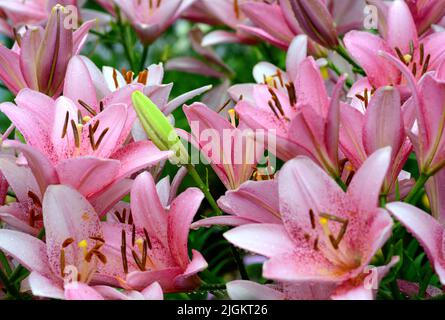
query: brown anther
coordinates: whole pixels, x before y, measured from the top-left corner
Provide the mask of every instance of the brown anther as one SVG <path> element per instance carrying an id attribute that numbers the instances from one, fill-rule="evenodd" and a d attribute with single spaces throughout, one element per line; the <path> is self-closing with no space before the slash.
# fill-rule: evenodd
<path id="1" fill-rule="evenodd" d="M 124 221 L 123 221 L 121 216 L 119 212 L 120 211 L 115 210 L 117 211 L 114 211 L 114 214 L 120 223 L 124 223 Z"/>
<path id="2" fill-rule="evenodd" d="M 80 148 L 80 138 L 78 128 L 74 120 L 71 120 L 71 125 L 74 137 L 75 143 L 76 148 Z"/>
<path id="3" fill-rule="evenodd" d="M 78 102 L 83 108 L 93 116 L 96 116 L 97 114 L 95 110 L 85 102 L 79 99 Z"/>
<path id="4" fill-rule="evenodd" d="M 424 45 L 422 42 L 420 45 L 420 51 L 419 64 L 421 67 L 424 63 Z"/>
<path id="5" fill-rule="evenodd" d="M 124 223 L 125 225 L 127 214 L 127 210 L 125 207 L 122 212 L 122 223 Z"/>
<path id="6" fill-rule="evenodd" d="M 362 95 L 358 94 L 354 95 L 360 100 L 363 102 L 367 101 L 366 100 Z"/>
<path id="7" fill-rule="evenodd" d="M 132 230 L 132 244 L 133 248 L 135 244 L 135 238 L 136 232 L 135 225 L 133 225 Z"/>
<path id="8" fill-rule="evenodd" d="M 60 271 L 61 277 L 64 277 L 65 276 L 64 272 L 65 268 L 65 262 L 66 264 L 65 257 L 65 253 L 64 249 L 61 249 L 60 256 Z"/>
<path id="9" fill-rule="evenodd" d="M 230 97 L 220 108 L 219 107 L 217 113 L 219 113 L 227 107 L 231 101 Z"/>
<path id="10" fill-rule="evenodd" d="M 147 245 L 150 250 L 152 249 L 152 244 L 150 238 L 146 229 L 144 227 L 143 229 L 145 238 Z"/>
<path id="11" fill-rule="evenodd" d="M 148 70 L 143 70 L 145 71 L 140 72 L 138 76 L 137 82 L 145 85 L 147 83 L 148 75 Z"/>
<path id="12" fill-rule="evenodd" d="M 296 94 L 295 87 L 293 82 L 288 82 L 290 83 L 286 84 L 286 88 L 288 93 L 290 105 L 293 106 L 297 103 L 297 99 Z"/>
<path id="13" fill-rule="evenodd" d="M 96 150 L 98 149 L 107 132 L 109 131 L 109 130 L 108 126 L 106 129 L 104 129 L 99 137 L 95 146 L 93 149 Z"/>
<path id="14" fill-rule="evenodd" d="M 147 243 L 144 239 L 143 243 L 142 254 L 142 264 L 144 267 L 145 268 L 147 261 Z"/>
<path id="15" fill-rule="evenodd" d="M 78 123 L 82 124 L 83 121 L 82 120 L 83 116 L 82 118 L 82 114 L 80 110 L 77 110 L 77 117 Z"/>
<path id="16" fill-rule="evenodd" d="M 69 113 L 67 110 L 65 117 L 64 125 L 63 127 L 61 139 L 62 137 L 62 139 L 65 138 L 65 137 L 67 133 L 68 124 L 69 120 Z"/>
<path id="17" fill-rule="evenodd" d="M 62 244 L 62 248 L 66 248 L 72 244 L 72 242 L 73 244 L 75 240 L 72 238 L 67 238 Z"/>
<path id="18" fill-rule="evenodd" d="M 96 144 L 95 141 L 94 137 L 94 133 L 92 125 L 90 124 L 88 127 L 89 134 L 88 134 L 91 147 L 94 149 Z"/>
<path id="19" fill-rule="evenodd" d="M 279 80 L 281 88 L 282 87 L 284 87 L 284 83 L 281 71 L 278 69 L 277 68 L 276 75 Z"/>
<path id="20" fill-rule="evenodd" d="M 412 67 L 412 73 L 415 78 L 417 74 L 417 64 L 415 61 Z"/>
<path id="21" fill-rule="evenodd" d="M 28 222 L 31 227 L 34 227 L 35 225 L 35 211 L 33 207 L 29 212 L 29 217 Z"/>
<path id="22" fill-rule="evenodd" d="M 129 212 L 128 223 L 129 225 L 133 225 L 133 218 L 131 210 Z"/>
<path id="23" fill-rule="evenodd" d="M 397 54 L 399 59 L 406 65 L 408 65 L 408 64 L 405 59 L 401 51 L 397 46 L 395 49 L 395 50 Z"/>
<path id="24" fill-rule="evenodd" d="M 103 101 L 100 101 L 99 104 L 99 109 L 101 113 L 104 109 L 104 105 Z"/>
<path id="25" fill-rule="evenodd" d="M 280 118 L 277 112 L 276 111 L 272 101 L 268 101 L 268 105 L 273 112 L 276 118 L 279 119 L 280 119 Z"/>
<path id="26" fill-rule="evenodd" d="M 42 206 L 41 202 L 39 198 L 34 192 L 30 191 L 28 191 L 28 197 L 31 198 L 32 201 L 35 206 L 41 208 Z"/>
<path id="27" fill-rule="evenodd" d="M 351 171 L 346 179 L 345 183 L 348 187 L 351 182 L 353 177 L 354 177 L 355 173 L 355 172 L 356 171 Z"/>
<path id="28" fill-rule="evenodd" d="M 412 58 L 414 55 L 415 50 L 414 45 L 414 41 L 412 40 L 410 40 L 409 45 L 410 53 L 409 53 Z"/>
<path id="29" fill-rule="evenodd" d="M 89 237 L 90 239 L 101 243 L 104 244 L 105 242 L 105 240 L 101 237 L 95 236 L 91 236 L 93 237 Z"/>
<path id="30" fill-rule="evenodd" d="M 113 75 L 112 75 L 115 87 L 117 90 L 119 87 L 119 85 L 117 77 L 117 73 L 116 69 L 113 68 Z"/>
<path id="31" fill-rule="evenodd" d="M 312 229 L 315 229 L 316 225 L 315 224 L 315 220 L 314 213 L 312 209 L 310 209 L 309 212 L 310 220 Z"/>
<path id="32" fill-rule="evenodd" d="M 103 263 L 101 264 L 105 264 L 107 263 L 107 259 L 105 255 L 99 251 L 94 249 L 92 251 L 95 256 Z"/>
<path id="33" fill-rule="evenodd" d="M 124 273 L 127 274 L 128 272 L 128 263 L 126 253 L 126 235 L 125 230 L 122 230 L 121 241 L 121 254 L 123 266 Z"/>
<path id="34" fill-rule="evenodd" d="M 92 129 L 93 133 L 97 133 L 96 132 L 99 126 L 100 122 L 100 120 L 96 120 L 96 121 L 93 126 Z"/>
<path id="35" fill-rule="evenodd" d="M 426 58 L 425 62 L 423 66 L 421 74 L 422 76 L 427 72 L 429 65 L 431 57 L 431 56 L 429 53 Z"/>
<path id="36" fill-rule="evenodd" d="M 240 10 L 238 0 L 234 0 L 233 4 L 233 8 L 235 13 L 236 19 L 239 19 L 240 17 Z"/>
<path id="37" fill-rule="evenodd" d="M 317 237 L 314 241 L 313 249 L 316 251 L 320 250 L 319 249 L 318 244 L 319 240 Z"/>

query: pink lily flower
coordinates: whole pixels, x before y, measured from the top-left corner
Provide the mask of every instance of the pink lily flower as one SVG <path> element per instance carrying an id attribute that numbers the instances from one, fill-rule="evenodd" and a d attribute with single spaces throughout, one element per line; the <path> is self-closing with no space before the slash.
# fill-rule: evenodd
<path id="1" fill-rule="evenodd" d="M 27 269 L 31 271 L 29 278 L 29 285 L 33 294 L 37 296 L 60 299 L 81 299 L 96 300 L 105 298 L 103 293 L 114 289 L 106 287 L 119 283 L 116 279 L 124 276 L 119 264 L 120 260 L 119 251 L 115 246 L 116 240 L 119 236 L 116 232 L 115 226 L 105 223 L 101 223 L 97 214 L 87 200 L 75 190 L 66 186 L 49 186 L 43 201 L 44 223 L 46 234 L 46 242 L 26 234 L 4 229 L 0 230 L 0 249 L 12 256 Z M 159 291 L 159 287 L 154 286 L 142 292 L 142 296 L 156 296 Z M 136 295 L 132 292 L 126 293 L 121 293 L 122 298 Z M 95 289 L 94 284 L 100 285 L 99 289 Z M 113 299 L 118 297 L 117 291 Z"/>
<path id="2" fill-rule="evenodd" d="M 94 21 L 89 21 L 83 24 L 79 29 L 75 31 L 65 28 L 63 22 L 66 17 L 66 13 L 64 8 L 60 6 L 56 6 L 52 10 L 49 20 L 45 29 L 38 27 L 34 27 L 27 30 L 18 42 L 18 47 L 10 49 L 0 45 L 0 78 L 9 90 L 15 94 L 24 88 L 29 88 L 46 94 L 50 96 L 58 96 L 62 90 L 68 63 L 71 57 L 79 53 L 86 39 L 88 31 L 94 23 Z"/>
<path id="3" fill-rule="evenodd" d="M 410 10 L 416 25 L 419 34 L 423 34 L 430 30 L 430 27 L 434 24 L 440 22 L 440 21 L 445 13 L 445 2 L 438 0 L 425 1 L 419 0 L 407 0 L 406 3 Z M 386 20 L 389 5 L 382 0 L 372 0 L 369 4 L 377 5 L 382 14 L 382 18 L 378 19 Z M 383 31 L 379 26 L 379 30 L 386 32 L 386 28 L 383 28 Z"/>
<path id="4" fill-rule="evenodd" d="M 398 90 L 392 87 L 382 87 L 375 92 L 368 103 L 368 97 L 364 98 L 366 107 L 364 114 L 349 105 L 345 105 L 341 113 L 340 146 L 342 151 L 351 163 L 355 170 L 361 167 L 365 160 L 378 149 L 388 146 L 392 147 L 392 152 L 390 168 L 384 182 L 382 193 L 386 195 L 390 193 L 395 188 L 400 174 L 412 150 L 412 145 L 405 131 L 403 116 L 401 108 L 401 99 Z"/>
<path id="5" fill-rule="evenodd" d="M 110 207 L 129 191 L 130 183 L 125 178 L 138 171 L 146 168 L 168 158 L 171 152 L 160 152 L 149 140 L 126 144 L 135 117 L 129 112 L 129 108 L 124 104 L 115 103 L 108 105 L 100 112 L 96 112 L 93 108 L 86 105 L 87 115 L 81 116 L 84 108 L 80 109 L 69 99 L 65 97 L 59 97 L 56 101 L 40 93 L 26 89 L 19 93 L 15 101 L 17 105 L 6 103 L 0 105 L 0 110 L 8 116 L 16 127 L 22 134 L 27 144 L 14 141 L 4 141 L 2 145 L 23 152 L 40 188 L 42 195 L 49 184 L 64 184 L 72 186 L 89 199 L 94 205 L 99 214 L 105 214 Z"/>
<path id="6" fill-rule="evenodd" d="M 228 190 L 217 202 L 222 211 L 229 215 L 217 216 L 200 220 L 192 224 L 191 229 L 197 229 L 203 227 L 210 227 L 215 225 L 239 226 L 244 224 L 259 223 L 276 223 L 281 224 L 281 216 L 279 208 L 278 186 L 277 179 L 272 180 L 256 181 L 246 181 L 237 190 Z"/>
<path id="7" fill-rule="evenodd" d="M 442 219 L 442 223 L 437 220 L 433 217 L 425 212 L 411 205 L 399 202 L 387 204 L 387 208 L 407 229 L 420 243 L 425 251 L 432 266 L 439 278 L 442 285 L 445 285 L 445 251 L 444 242 L 445 228 Z"/>
<path id="8" fill-rule="evenodd" d="M 202 14 L 208 15 L 221 24 L 227 26 L 234 31 L 218 30 L 212 31 L 203 37 L 202 42 L 202 46 L 211 46 L 223 43 L 238 43 L 251 44 L 256 42 L 255 37 L 238 28 L 239 25 L 244 24 L 250 24 L 249 20 L 241 9 L 241 6 L 245 3 L 252 1 L 250 0 L 198 0 L 196 3 L 200 6 L 196 7 L 203 12 Z"/>
<path id="9" fill-rule="evenodd" d="M 329 99 L 320 71 L 312 57 L 308 57 L 301 62 L 295 79 L 287 83 L 282 78 L 274 81 L 274 87 L 263 85 L 254 87 L 253 94 L 256 106 L 244 101 L 239 102 L 236 109 L 242 120 L 250 127 L 254 129 L 276 129 L 276 151 L 279 158 L 285 160 L 291 159 L 297 155 L 308 155 L 317 160 L 332 176 L 337 177 L 341 174 L 338 162 L 338 144 L 340 96 L 345 78 L 341 77 L 334 91 L 333 97 Z M 276 89 L 278 81 L 289 91 L 287 96 Z"/>
<path id="10" fill-rule="evenodd" d="M 165 292 L 175 292 L 194 289 L 199 286 L 200 282 L 197 274 L 207 267 L 207 263 L 201 254 L 195 250 L 192 250 L 192 260 L 189 259 L 187 242 L 190 225 L 200 205 L 203 198 L 202 192 L 195 188 L 189 188 L 173 200 L 168 208 L 164 207 L 159 196 L 152 176 L 145 171 L 136 178 L 131 191 L 131 203 L 132 223 L 127 225 L 122 224 L 122 228 L 133 230 L 132 236 L 127 239 L 123 230 L 122 248 L 131 247 L 125 250 L 128 257 L 123 261 L 123 268 L 127 274 L 122 284 L 131 289 L 143 289 L 157 280 Z M 134 271 L 128 268 L 128 264 L 134 261 L 139 269 Z M 142 251 L 142 258 L 138 252 Z"/>
<path id="11" fill-rule="evenodd" d="M 385 52 L 398 59 L 408 67 L 415 78 L 419 80 L 423 75 L 429 71 L 436 70 L 444 58 L 445 48 L 440 44 L 444 42 L 445 33 L 436 33 L 423 37 L 419 38 L 415 23 L 408 6 L 403 0 L 395 0 L 390 6 L 388 10 L 387 23 L 387 32 L 383 33 L 383 38 L 368 32 L 356 31 L 352 31 L 345 35 L 344 41 L 347 49 L 363 68 L 371 85 L 377 88 L 387 85 L 406 85 L 401 76 L 401 72 L 397 68 L 382 57 L 378 55 L 379 50 Z"/>
<path id="12" fill-rule="evenodd" d="M 241 184 L 250 179 L 264 151 L 264 146 L 257 140 L 258 134 L 246 127 L 242 121 L 237 125 L 234 112 L 232 114 L 230 122 L 217 113 L 201 103 L 195 103 L 190 106 L 184 106 L 183 109 L 192 130 L 192 144 L 197 146 L 227 189 L 237 189 Z"/>
<path id="13" fill-rule="evenodd" d="M 149 44 L 153 42 L 173 23 L 178 19 L 181 15 L 195 0 L 186 0 L 150 1 L 128 0 L 114 0 L 115 4 L 121 9 L 135 29 L 142 43 Z"/>
<path id="14" fill-rule="evenodd" d="M 391 159 L 391 149 L 387 147 L 379 150 L 369 157 L 355 175 L 346 193 L 338 186 L 336 182 L 311 160 L 304 157 L 298 157 L 286 163 L 280 172 L 279 185 L 280 210 L 284 225 L 274 224 L 252 224 L 240 226 L 225 233 L 226 239 L 235 245 L 252 252 L 263 255 L 268 258 L 263 267 L 263 276 L 272 280 L 299 283 L 325 284 L 330 283 L 336 286 L 330 296 L 337 299 L 356 297 L 371 299 L 376 291 L 364 285 L 368 266 L 372 258 L 390 236 L 393 222 L 389 214 L 378 206 L 378 198 Z M 399 260 L 397 256 L 387 265 L 377 270 L 378 279 L 389 268 Z"/>
<path id="15" fill-rule="evenodd" d="M 17 28 L 23 25 L 31 24 L 32 25 L 38 25 L 45 22 L 50 14 L 51 10 L 56 4 L 65 5 L 70 5 L 74 4 L 72 0 L 65 1 L 41 0 L 28 0 L 25 2 L 21 0 L 0 0 L 0 9 L 2 9 L 8 19 L 10 20 L 13 27 Z"/>
<path id="16" fill-rule="evenodd" d="M 290 1 L 292 10 L 300 26 L 309 37 L 324 47 L 331 48 L 338 46 L 338 36 L 335 24 L 332 16 L 331 16 L 324 0 L 294 0 Z"/>

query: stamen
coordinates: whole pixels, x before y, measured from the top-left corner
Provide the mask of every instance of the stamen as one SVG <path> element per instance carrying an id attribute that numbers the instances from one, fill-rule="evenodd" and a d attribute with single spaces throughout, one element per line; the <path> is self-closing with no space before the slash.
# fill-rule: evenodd
<path id="1" fill-rule="evenodd" d="M 35 227 L 35 211 L 33 207 L 29 212 L 29 221 L 28 221 L 30 226 L 33 227 Z"/>
<path id="2" fill-rule="evenodd" d="M 278 69 L 277 68 L 276 75 L 279 80 L 281 87 L 284 87 L 284 84 L 282 74 L 280 70 Z"/>
<path id="3" fill-rule="evenodd" d="M 126 224 L 125 223 L 126 221 L 127 211 L 125 207 L 122 212 L 122 223 Z"/>
<path id="4" fill-rule="evenodd" d="M 420 54 L 419 65 L 422 66 L 424 62 L 424 45 L 422 42 L 420 45 Z"/>
<path id="5" fill-rule="evenodd" d="M 312 209 L 310 209 L 309 212 L 310 220 L 312 229 L 315 229 L 316 226 L 315 223 L 314 213 Z"/>
<path id="6" fill-rule="evenodd" d="M 407 64 L 401 51 L 397 46 L 395 49 L 395 50 L 401 62 L 402 61 L 406 66 Z"/>
<path id="7" fill-rule="evenodd" d="M 32 200 L 34 205 L 37 207 L 41 208 L 42 206 L 41 202 L 39 198 L 34 192 L 30 191 L 28 191 L 28 197 Z"/>
<path id="8" fill-rule="evenodd" d="M 286 84 L 286 88 L 288 93 L 290 105 L 293 106 L 297 103 L 297 99 L 296 94 L 295 87 L 293 82 L 288 82 L 290 83 Z"/>
<path id="9" fill-rule="evenodd" d="M 73 244 L 75 240 L 73 238 L 69 238 L 65 240 L 62 244 L 62 248 L 66 248 L 72 244 L 72 242 Z"/>
<path id="10" fill-rule="evenodd" d="M 318 236 L 314 241 L 314 245 L 313 248 L 315 251 L 319 251 L 318 244 L 319 240 Z"/>
<path id="11" fill-rule="evenodd" d="M 128 272 L 128 263 L 126 253 L 126 234 L 124 230 L 122 230 L 121 239 L 121 252 L 123 267 L 124 273 L 127 274 Z"/>
<path id="12" fill-rule="evenodd" d="M 64 277 L 65 263 L 66 263 L 65 258 L 65 253 L 64 249 L 61 249 L 60 256 L 60 271 L 61 277 Z"/>
<path id="13" fill-rule="evenodd" d="M 412 73 L 414 77 L 417 75 L 417 64 L 415 61 L 412 68 Z"/>
<path id="14" fill-rule="evenodd" d="M 93 133 L 97 133 L 96 132 L 100 123 L 100 120 L 97 120 L 94 124 L 92 129 Z"/>
<path id="15" fill-rule="evenodd" d="M 75 141 L 75 145 L 78 150 L 80 147 L 80 138 L 78 129 L 77 124 L 73 121 L 75 120 L 71 120 L 71 125 L 74 136 Z"/>
<path id="16" fill-rule="evenodd" d="M 424 64 L 423 67 L 421 75 L 423 76 L 427 71 L 428 69 L 431 57 L 431 56 L 432 55 L 428 54 Z"/>
<path id="17" fill-rule="evenodd" d="M 145 239 L 149 249 L 151 250 L 152 248 L 152 244 L 150 238 L 146 229 L 144 227 L 143 232 L 144 230 Z"/>
<path id="18" fill-rule="evenodd" d="M 63 128 L 62 133 L 62 134 L 61 138 L 64 139 L 67 133 L 68 124 L 69 120 L 69 113 L 67 110 L 66 114 Z"/>
<path id="19" fill-rule="evenodd" d="M 92 125 L 91 124 L 88 126 L 89 134 L 89 138 L 91 147 L 94 149 L 96 144 L 94 138 L 94 133 Z"/>
<path id="20" fill-rule="evenodd" d="M 104 110 L 104 105 L 103 101 L 100 101 L 99 105 L 100 109 L 100 113 L 101 112 Z"/>
<path id="21" fill-rule="evenodd" d="M 93 108 L 83 101 L 79 99 L 78 102 L 84 109 L 88 111 L 91 115 L 96 116 L 97 114 L 95 110 Z"/>
<path id="22" fill-rule="evenodd" d="M 279 119 L 281 118 L 279 116 L 275 109 L 274 105 L 273 105 L 272 101 L 268 101 L 268 105 L 273 112 L 276 118 Z"/>
<path id="23" fill-rule="evenodd" d="M 132 254 L 132 255 L 135 262 L 138 267 L 141 271 L 145 271 L 145 267 L 142 263 L 142 262 L 137 254 L 133 249 L 132 252 L 131 250 Z"/>
<path id="24" fill-rule="evenodd" d="M 105 255 L 100 252 L 101 251 L 95 250 L 93 249 L 92 251 L 95 256 L 105 265 L 107 263 L 107 259 Z"/>
<path id="25" fill-rule="evenodd" d="M 230 97 L 218 110 L 217 113 L 219 113 L 227 107 L 231 101 Z"/>
<path id="26" fill-rule="evenodd" d="M 241 18 L 240 17 L 240 10 L 238 0 L 234 0 L 233 5 L 236 18 L 237 19 Z"/>
<path id="27" fill-rule="evenodd" d="M 133 225 L 133 218 L 131 210 L 130 210 L 129 214 L 128 223 L 129 225 Z"/>
<path id="28" fill-rule="evenodd" d="M 328 237 L 331 243 L 335 250 L 339 249 L 339 244 L 345 235 L 349 220 L 345 219 L 332 215 L 324 213 L 320 213 L 320 222 L 322 225 L 325 233 Z M 340 223 L 342 225 L 338 235 L 336 238 L 332 235 L 327 225 L 329 220 L 334 221 Z"/>
<path id="29" fill-rule="evenodd" d="M 113 68 L 113 75 L 112 75 L 115 87 L 117 89 L 119 88 L 119 84 L 117 78 L 117 73 L 116 69 Z"/>
<path id="30" fill-rule="evenodd" d="M 103 131 L 102 131 L 101 135 L 100 135 L 98 140 L 94 148 L 92 149 L 96 150 L 98 149 L 102 141 L 106 134 L 109 130 L 109 128 L 107 128 Z"/>
<path id="31" fill-rule="evenodd" d="M 132 232 L 132 245 L 134 248 L 135 242 L 135 225 L 133 225 Z"/>
<path id="32" fill-rule="evenodd" d="M 122 218 L 119 212 L 120 211 L 115 210 L 117 211 L 114 211 L 114 214 L 120 223 L 124 223 L 122 220 Z"/>

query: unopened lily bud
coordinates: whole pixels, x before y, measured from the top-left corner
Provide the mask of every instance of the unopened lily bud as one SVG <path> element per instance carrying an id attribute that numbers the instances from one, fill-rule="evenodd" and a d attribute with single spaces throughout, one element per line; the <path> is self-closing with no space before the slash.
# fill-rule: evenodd
<path id="1" fill-rule="evenodd" d="M 320 0 L 290 0 L 293 12 L 301 27 L 310 38 L 321 45 L 327 48 L 333 48 L 339 45 L 337 30 L 333 19 L 325 4 Z"/>
<path id="2" fill-rule="evenodd" d="M 172 150 L 174 154 L 170 159 L 171 162 L 175 164 L 186 164 L 189 160 L 189 156 L 187 151 L 181 141 L 174 128 L 171 124 L 168 119 L 151 100 L 140 91 L 135 91 L 132 96 L 133 105 L 142 126 L 147 135 L 150 139 L 160 150 L 165 151 Z"/>

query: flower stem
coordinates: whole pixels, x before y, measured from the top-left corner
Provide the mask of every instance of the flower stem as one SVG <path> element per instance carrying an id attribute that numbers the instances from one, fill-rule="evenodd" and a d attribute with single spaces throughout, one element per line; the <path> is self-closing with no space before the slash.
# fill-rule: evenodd
<path id="1" fill-rule="evenodd" d="M 245 280 L 249 280 L 249 277 L 246 269 L 239 252 L 237 248 L 232 245 L 231 246 L 232 253 L 236 262 L 240 273 L 241 279 Z"/>
<path id="2" fill-rule="evenodd" d="M 5 271 L 7 275 L 10 275 L 12 272 L 12 270 L 8 260 L 6 256 L 3 252 L 4 251 L 0 251 L 0 261 L 3 266 Z"/>
<path id="3" fill-rule="evenodd" d="M 328 61 L 327 67 L 333 71 L 339 76 L 341 76 L 343 74 L 339 68 L 331 61 Z M 346 80 L 346 86 L 349 88 L 351 88 L 353 84 L 353 80 L 348 77 Z"/>
<path id="4" fill-rule="evenodd" d="M 141 71 L 143 70 L 145 66 L 145 62 L 146 62 L 149 50 L 149 45 L 144 45 L 142 54 L 140 62 L 139 71 Z"/>
<path id="5" fill-rule="evenodd" d="M 3 284 L 8 294 L 14 297 L 15 298 L 20 298 L 20 294 L 18 290 L 15 286 L 15 285 L 10 282 L 7 275 L 6 275 L 4 271 L 0 268 L 0 280 Z"/>
<path id="6" fill-rule="evenodd" d="M 428 174 L 422 173 L 419 177 L 415 184 L 413 188 L 407 196 L 404 201 L 405 202 L 410 204 L 414 204 L 417 202 L 418 198 L 418 194 L 420 193 L 430 176 Z"/>
<path id="7" fill-rule="evenodd" d="M 353 66 L 355 71 L 360 74 L 364 76 L 366 75 L 366 74 L 360 65 L 359 65 L 352 59 L 344 46 L 340 44 L 336 47 L 333 49 L 348 62 Z"/>
<path id="8" fill-rule="evenodd" d="M 209 188 L 208 187 L 203 181 L 199 175 L 195 168 L 192 164 L 186 164 L 185 166 L 188 171 L 190 175 L 196 183 L 198 187 L 204 194 L 207 200 L 212 208 L 215 212 L 215 215 L 221 215 L 222 213 L 213 197 L 210 192 Z"/>
<path id="9" fill-rule="evenodd" d="M 131 45 L 129 43 L 130 37 L 129 39 L 130 33 L 129 35 L 128 29 L 123 23 L 121 14 L 120 10 L 116 5 L 115 9 L 117 18 L 117 24 L 119 28 L 119 31 L 124 49 L 125 54 L 132 70 L 136 70 L 137 67 L 135 63 L 131 49 Z"/>

